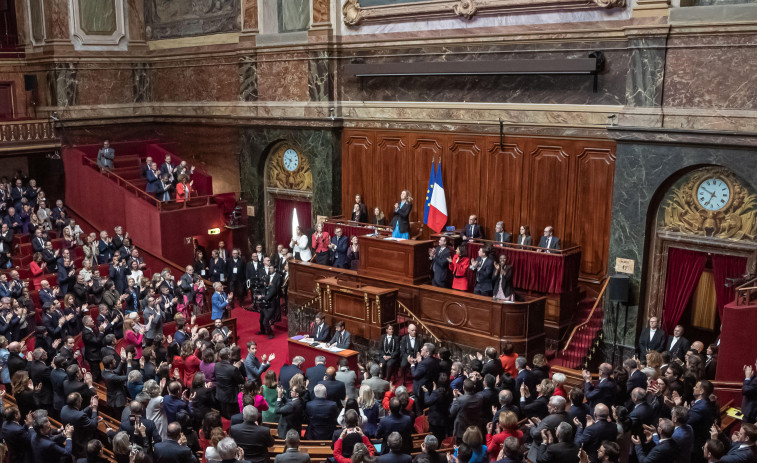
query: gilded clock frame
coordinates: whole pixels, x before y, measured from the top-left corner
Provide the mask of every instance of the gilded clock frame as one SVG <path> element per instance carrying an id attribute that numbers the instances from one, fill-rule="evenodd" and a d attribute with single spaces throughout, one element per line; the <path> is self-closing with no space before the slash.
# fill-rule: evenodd
<path id="1" fill-rule="evenodd" d="M 712 212 L 722 211 L 729 208 L 733 202 L 735 195 L 735 185 L 732 179 L 728 178 L 729 177 L 716 173 L 710 175 L 706 175 L 700 181 L 696 183 L 692 191 L 698 206 L 704 210 L 708 210 L 699 201 L 698 196 L 698 191 L 702 184 L 708 180 L 713 179 L 718 179 L 724 182 L 729 187 L 729 197 L 727 203 L 717 209 L 712 210 Z"/>

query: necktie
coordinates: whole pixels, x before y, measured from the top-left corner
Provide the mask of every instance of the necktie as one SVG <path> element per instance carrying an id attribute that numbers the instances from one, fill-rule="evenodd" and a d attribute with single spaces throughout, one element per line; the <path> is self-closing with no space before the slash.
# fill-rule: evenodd
<path id="1" fill-rule="evenodd" d="M 320 336 L 322 325 L 323 324 L 319 325 L 318 326 L 316 334 L 316 338 L 319 338 Z"/>
<path id="2" fill-rule="evenodd" d="M 551 237 L 549 237 L 547 241 L 547 248 L 549 248 L 551 243 Z"/>

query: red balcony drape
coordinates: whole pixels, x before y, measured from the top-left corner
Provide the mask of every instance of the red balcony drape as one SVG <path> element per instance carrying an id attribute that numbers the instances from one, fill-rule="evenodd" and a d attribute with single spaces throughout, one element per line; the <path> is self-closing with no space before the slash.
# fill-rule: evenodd
<path id="1" fill-rule="evenodd" d="M 275 199 L 275 216 L 274 223 L 275 241 L 277 245 L 282 244 L 288 248 L 292 237 L 292 225 L 293 209 L 297 209 L 298 223 L 306 234 L 311 227 L 311 203 L 306 201 L 299 201 L 279 199 Z"/>
<path id="2" fill-rule="evenodd" d="M 723 314 L 724 306 L 734 300 L 735 287 L 725 288 L 726 278 L 733 278 L 741 276 L 746 272 L 747 259 L 744 257 L 728 255 L 714 254 L 712 256 L 713 274 L 716 293 L 716 300 L 718 312 L 721 318 Z"/>
<path id="3" fill-rule="evenodd" d="M 679 321 L 685 309 L 700 278 L 707 260 L 706 253 L 670 247 L 668 251 L 668 260 L 665 289 L 665 296 L 663 308 L 663 328 L 665 332 L 671 333 Z"/>

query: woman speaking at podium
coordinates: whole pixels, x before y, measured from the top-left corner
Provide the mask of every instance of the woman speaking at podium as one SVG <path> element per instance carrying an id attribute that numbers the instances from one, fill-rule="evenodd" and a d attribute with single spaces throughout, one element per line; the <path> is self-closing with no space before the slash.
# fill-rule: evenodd
<path id="1" fill-rule="evenodd" d="M 400 202 L 394 204 L 394 216 L 390 225 L 393 229 L 393 233 L 392 236 L 396 238 L 409 239 L 410 224 L 409 223 L 409 216 L 411 212 L 413 199 L 408 190 L 402 190 L 401 195 Z"/>

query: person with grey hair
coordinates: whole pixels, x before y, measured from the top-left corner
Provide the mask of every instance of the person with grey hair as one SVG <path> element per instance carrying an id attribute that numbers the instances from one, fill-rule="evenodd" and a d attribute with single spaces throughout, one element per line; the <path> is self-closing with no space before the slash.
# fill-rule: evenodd
<path id="1" fill-rule="evenodd" d="M 229 435 L 236 443 L 240 447 L 244 450 L 244 458 L 252 463 L 266 463 L 270 461 L 269 458 L 268 448 L 274 446 L 274 440 L 271 434 L 270 427 L 257 425 L 259 414 L 258 409 L 251 405 L 246 405 L 242 411 L 244 423 L 237 424 L 230 427 Z M 222 458 L 226 458 L 221 454 Z"/>
<path id="2" fill-rule="evenodd" d="M 380 375 L 380 367 L 378 364 L 372 363 L 369 368 L 370 377 L 362 381 L 361 385 L 368 385 L 373 390 L 374 396 L 379 402 L 383 400 L 384 395 L 390 388 L 390 382 L 384 379 Z"/>
<path id="3" fill-rule="evenodd" d="M 546 429 L 541 432 L 542 439 L 541 444 L 538 446 L 536 463 L 578 463 L 579 459 L 579 448 L 573 441 L 573 427 L 565 421 L 558 425 L 554 434 Z"/>
<path id="4" fill-rule="evenodd" d="M 306 370 L 305 375 L 308 381 L 308 388 L 311 394 L 313 394 L 313 389 L 319 382 L 323 380 L 326 372 L 325 360 L 325 356 L 319 355 L 314 358 L 315 365 L 311 367 Z"/>
<path id="5" fill-rule="evenodd" d="M 437 452 L 439 446 L 439 441 L 434 435 L 430 434 L 425 436 L 424 440 L 421 444 L 421 453 L 427 456 L 429 463 L 442 463 L 447 460 L 441 455 Z M 415 462 L 418 458 L 417 455 L 414 460 Z"/>
<path id="6" fill-rule="evenodd" d="M 652 426 L 656 421 L 656 413 L 652 406 L 647 402 L 647 392 L 645 388 L 637 387 L 631 391 L 630 396 L 633 406 L 629 416 L 632 423 L 631 433 L 637 435 L 643 434 L 645 425 Z"/>
<path id="7" fill-rule="evenodd" d="M 239 463 L 244 463 L 248 460 L 243 460 L 244 456 L 244 450 L 238 446 L 234 439 L 230 437 L 225 437 L 217 443 L 215 447 L 219 457 L 224 461 L 233 461 Z"/>
<path id="8" fill-rule="evenodd" d="M 167 439 L 154 445 L 154 460 L 159 463 L 165 462 L 186 463 L 197 463 L 197 459 L 190 448 L 187 445 L 187 439 L 182 433 L 181 425 L 177 422 L 173 422 L 168 425 L 167 432 Z"/>
<path id="9" fill-rule="evenodd" d="M 238 398 L 239 390 L 239 386 L 245 383 L 245 377 L 240 370 L 243 366 L 242 360 L 237 361 L 234 365 L 230 363 L 230 348 L 224 348 L 219 351 L 219 361 L 215 363 L 214 369 L 214 373 L 216 384 L 216 399 L 219 403 L 222 415 L 228 419 L 233 415 L 238 413 L 239 407 Z"/>
<path id="10" fill-rule="evenodd" d="M 299 452 L 300 436 L 298 432 L 292 429 L 287 432 L 285 440 L 285 444 L 286 450 L 282 453 L 276 456 L 275 463 L 310 463 L 310 457 L 307 453 Z"/>
<path id="11" fill-rule="evenodd" d="M 528 459 L 534 463 L 537 458 L 537 449 L 539 444 L 543 442 L 543 437 L 545 434 L 553 435 L 560 423 L 569 421 L 569 416 L 565 409 L 566 399 L 558 396 L 552 396 L 548 402 L 547 409 L 549 414 L 543 418 L 540 422 L 532 422 L 535 424 L 525 424 L 530 428 L 529 432 L 532 439 L 533 443 L 528 453 Z M 571 428 L 571 438 L 572 436 L 572 426 Z"/>
<path id="12" fill-rule="evenodd" d="M 521 412 L 519 407 L 513 403 L 513 392 L 507 389 L 504 389 L 499 392 L 498 398 L 500 407 L 500 409 L 495 411 L 492 422 L 495 427 L 499 422 L 499 418 L 500 414 L 509 411 L 513 412 L 517 417 L 521 418 Z"/>
<path id="13" fill-rule="evenodd" d="M 324 440 L 331 439 L 336 428 L 339 410 L 335 402 L 327 399 L 327 390 L 326 386 L 322 384 L 317 384 L 314 389 L 315 398 L 306 404 L 306 415 L 309 420 L 309 425 L 306 438 L 312 440 Z"/>
<path id="14" fill-rule="evenodd" d="M 281 369 L 279 373 L 279 383 L 284 389 L 288 393 L 290 389 L 289 385 L 290 381 L 295 375 L 300 374 L 305 375 L 300 367 L 305 361 L 304 357 L 300 356 L 296 356 L 292 359 L 292 363 L 288 365 L 284 365 Z"/>
<path id="15" fill-rule="evenodd" d="M 528 365 L 525 357 L 517 357 L 515 360 L 515 366 L 518 372 L 515 381 L 516 381 L 514 394 L 515 393 L 520 400 L 520 390 L 523 383 L 527 387 L 531 396 L 536 397 L 537 393 L 536 389 L 537 379 L 533 373 L 525 367 Z"/>
<path id="16" fill-rule="evenodd" d="M 413 391 L 420 391 L 424 386 L 429 390 L 433 390 L 433 384 L 437 379 L 439 375 L 439 359 L 432 357 L 437 347 L 432 343 L 426 342 L 414 359 L 409 356 L 408 361 L 411 365 L 411 373 L 413 377 Z M 423 395 L 419 392 L 415 392 L 419 408 L 423 410 Z"/>
<path id="17" fill-rule="evenodd" d="M 506 243 L 511 241 L 511 234 L 505 231 L 503 221 L 498 221 L 495 226 L 495 233 L 494 231 L 493 241 Z"/>

